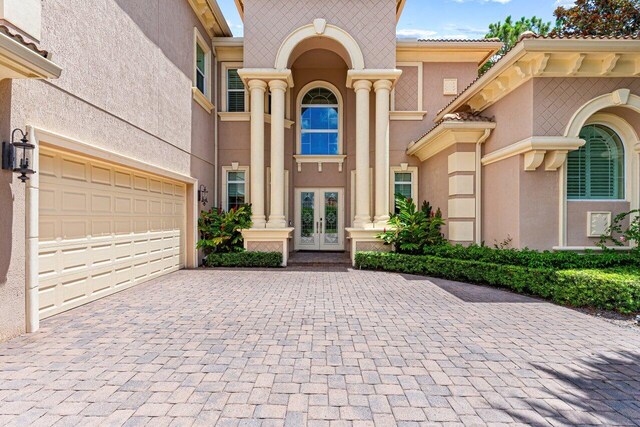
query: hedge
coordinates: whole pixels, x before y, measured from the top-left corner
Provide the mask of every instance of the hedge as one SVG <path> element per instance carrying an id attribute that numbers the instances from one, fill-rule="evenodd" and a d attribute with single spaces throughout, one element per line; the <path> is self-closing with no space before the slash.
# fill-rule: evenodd
<path id="1" fill-rule="evenodd" d="M 608 270 L 566 270 L 558 271 L 548 268 L 534 268 L 428 256 L 416 256 L 391 253 L 359 252 L 355 257 L 356 267 L 362 269 L 379 270 L 430 276 L 459 281 L 503 287 L 517 292 L 541 297 L 562 304 L 577 307 L 591 307 L 630 313 L 640 311 L 640 270 L 631 268 Z"/>
<path id="2" fill-rule="evenodd" d="M 206 266 L 211 267 L 253 267 L 276 268 L 281 267 L 283 261 L 281 252 L 236 252 L 234 253 L 212 253 L 207 256 L 205 260 Z"/>
<path id="3" fill-rule="evenodd" d="M 533 268 L 568 269 L 597 269 L 640 265 L 640 252 L 636 251 L 624 252 L 615 251 L 599 252 L 589 252 L 582 254 L 574 252 L 540 252 L 526 249 L 522 250 L 512 249 L 495 249 L 489 247 L 474 245 L 468 247 L 460 246 L 443 245 L 426 247 L 423 254 L 443 258 L 449 258 L 462 260 L 475 261 L 506 265 L 512 265 Z"/>

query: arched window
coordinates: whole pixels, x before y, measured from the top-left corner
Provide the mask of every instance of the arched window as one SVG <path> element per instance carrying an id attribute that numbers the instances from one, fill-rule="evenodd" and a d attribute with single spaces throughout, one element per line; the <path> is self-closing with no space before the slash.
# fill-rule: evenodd
<path id="1" fill-rule="evenodd" d="M 300 136 L 300 154 L 305 155 L 335 155 L 340 154 L 339 128 L 340 126 L 340 110 L 338 97 L 331 90 L 324 87 L 315 87 L 306 92 L 301 101 L 300 110 L 301 135 Z"/>
<path id="2" fill-rule="evenodd" d="M 624 150 L 622 141 L 618 134 L 609 127 L 598 124 L 592 124 L 584 127 L 580 133 L 580 137 L 586 141 L 585 145 L 579 149 L 569 153 L 567 171 L 567 193 L 568 199 L 584 200 L 595 199 L 625 199 L 625 173 Z"/>

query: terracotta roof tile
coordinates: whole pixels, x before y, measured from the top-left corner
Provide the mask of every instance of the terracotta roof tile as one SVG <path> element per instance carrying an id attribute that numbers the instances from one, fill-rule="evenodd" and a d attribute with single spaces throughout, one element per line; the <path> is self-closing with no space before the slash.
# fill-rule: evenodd
<path id="1" fill-rule="evenodd" d="M 4 34 L 30 49 L 45 58 L 49 58 L 49 51 L 39 49 L 35 43 L 28 41 L 21 35 L 12 31 L 10 28 L 4 25 L 0 25 L 0 33 Z"/>
<path id="2" fill-rule="evenodd" d="M 418 39 L 418 42 L 431 43 L 449 42 L 454 43 L 463 43 L 461 42 L 468 43 L 492 43 L 501 42 L 500 39 L 496 38 L 469 39 L 438 39 L 432 38 L 434 39 Z"/>
<path id="3" fill-rule="evenodd" d="M 493 123 L 496 119 L 493 117 L 489 117 L 483 116 L 479 114 L 467 112 L 458 112 L 445 115 L 443 119 L 439 121 L 430 129 L 418 139 L 418 141 L 422 139 L 428 135 L 432 132 L 439 126 L 443 123 L 448 122 L 489 122 Z"/>

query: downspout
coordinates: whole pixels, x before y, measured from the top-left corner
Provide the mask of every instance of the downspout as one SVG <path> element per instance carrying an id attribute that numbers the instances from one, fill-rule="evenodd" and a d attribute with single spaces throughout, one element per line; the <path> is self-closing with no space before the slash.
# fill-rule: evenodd
<path id="1" fill-rule="evenodd" d="M 476 198 L 476 216 L 475 239 L 476 244 L 480 245 L 482 242 L 482 164 L 481 160 L 482 152 L 482 145 L 489 137 L 491 133 L 491 129 L 485 129 L 484 133 L 478 141 L 476 145 L 476 186 L 475 190 Z"/>
<path id="2" fill-rule="evenodd" d="M 214 54 L 215 52 L 214 61 L 214 101 L 215 107 L 213 111 L 214 115 L 214 200 L 213 207 L 216 208 L 219 206 L 218 201 L 218 196 L 219 192 L 218 187 L 218 140 L 218 114 L 217 105 L 219 104 L 218 99 L 219 84 L 218 79 L 218 68 L 217 53 L 214 47 Z"/>

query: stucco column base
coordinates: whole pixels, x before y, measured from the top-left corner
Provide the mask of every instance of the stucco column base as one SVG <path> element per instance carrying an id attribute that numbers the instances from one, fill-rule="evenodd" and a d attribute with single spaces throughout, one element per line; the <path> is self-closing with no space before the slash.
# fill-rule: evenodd
<path id="1" fill-rule="evenodd" d="M 347 237 L 350 241 L 350 252 L 352 265 L 355 265 L 355 256 L 357 252 L 369 251 L 380 252 L 391 252 L 392 247 L 384 244 L 383 240 L 376 237 L 380 234 L 384 232 L 384 228 L 374 228 L 369 228 L 365 229 L 359 228 L 346 228 Z"/>
<path id="2" fill-rule="evenodd" d="M 390 215 L 382 215 L 384 216 L 376 217 L 374 219 L 374 227 L 380 229 L 386 229 L 390 228 L 388 223 L 390 219 Z"/>
<path id="3" fill-rule="evenodd" d="M 250 229 L 240 230 L 244 240 L 244 249 L 250 252 L 281 252 L 283 261 L 282 266 L 285 267 L 287 266 L 289 250 L 289 240 L 294 228 L 284 228 L 274 229 L 268 228 L 258 229 L 252 228 Z"/>
<path id="4" fill-rule="evenodd" d="M 266 226 L 267 229 L 282 229 L 287 228 L 286 219 L 284 216 L 270 216 Z"/>

